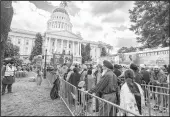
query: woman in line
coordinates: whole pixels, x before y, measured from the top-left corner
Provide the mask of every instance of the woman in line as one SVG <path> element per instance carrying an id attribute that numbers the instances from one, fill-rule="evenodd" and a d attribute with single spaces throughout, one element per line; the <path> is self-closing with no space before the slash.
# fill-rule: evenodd
<path id="1" fill-rule="evenodd" d="M 140 115 L 144 114 L 142 112 L 144 105 L 145 107 L 144 93 L 141 87 L 138 83 L 134 82 L 134 75 L 132 70 L 129 69 L 124 72 L 125 79 L 125 83 L 122 85 L 120 93 L 120 107 L 121 107 L 132 112 L 132 113 L 136 113 L 136 114 Z M 134 116 L 132 115 L 133 114 L 127 113 L 120 111 L 121 116 Z"/>
<path id="2" fill-rule="evenodd" d="M 99 84 L 100 79 L 101 80 L 103 69 L 102 70 L 102 65 L 100 64 L 97 65 L 97 70 L 94 74 L 95 78 L 95 86 L 98 82 Z M 96 112 L 100 111 L 99 110 L 99 101 L 100 100 L 96 99 Z M 100 93 L 98 93 L 95 95 L 101 98 L 102 96 L 102 94 Z"/>
<path id="3" fill-rule="evenodd" d="M 36 80 L 37 86 L 40 86 L 42 82 L 42 74 L 43 74 L 40 67 L 39 69 L 38 67 L 37 74 L 37 79 Z"/>

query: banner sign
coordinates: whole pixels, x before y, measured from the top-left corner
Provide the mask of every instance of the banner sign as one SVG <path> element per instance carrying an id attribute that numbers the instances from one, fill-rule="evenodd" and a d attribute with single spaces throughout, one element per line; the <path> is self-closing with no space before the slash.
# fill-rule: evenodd
<path id="1" fill-rule="evenodd" d="M 61 65 L 65 63 L 70 65 L 71 63 L 72 65 L 73 57 L 72 55 L 68 55 L 64 54 L 66 55 L 60 54 L 53 54 L 53 61 L 52 62 L 54 66 Z"/>

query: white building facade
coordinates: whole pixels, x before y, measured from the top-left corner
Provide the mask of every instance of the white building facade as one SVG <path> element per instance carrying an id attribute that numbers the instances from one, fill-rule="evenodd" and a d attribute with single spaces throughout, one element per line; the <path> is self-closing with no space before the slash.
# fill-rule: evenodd
<path id="1" fill-rule="evenodd" d="M 87 45 L 85 44 L 90 43 L 91 49 L 91 54 L 93 61 L 97 61 L 97 58 L 99 58 L 101 54 L 101 45 L 106 48 L 106 49 L 109 54 L 111 49 L 112 51 L 112 46 L 101 42 L 95 42 L 84 40 L 83 39 L 80 35 L 74 34 L 72 31 L 73 26 L 70 20 L 68 12 L 64 8 L 60 6 L 61 7 L 56 7 L 53 11 L 50 18 L 47 22 L 47 29 L 43 36 L 43 45 L 42 49 L 43 55 L 45 55 L 45 51 L 47 48 L 47 61 L 48 63 L 53 56 L 53 53 L 60 54 L 63 52 L 64 49 L 66 55 L 67 54 L 73 55 L 73 62 L 80 63 L 81 63 L 82 59 L 81 54 L 81 44 Z M 37 32 L 28 31 L 16 29 L 11 29 L 13 30 L 9 33 L 9 37 L 11 38 L 13 44 L 19 46 L 20 48 L 20 55 L 22 56 L 26 56 L 29 58 L 30 55 L 33 47 L 34 46 L 35 36 Z"/>
<path id="2" fill-rule="evenodd" d="M 13 44 L 17 46 L 18 46 L 20 51 L 19 50 L 20 58 L 23 59 L 24 61 L 28 61 L 30 55 L 33 47 L 34 46 L 35 36 L 37 32 L 30 31 L 26 30 L 22 30 L 14 28 L 10 29 L 13 31 L 9 32 L 8 36 Z"/>

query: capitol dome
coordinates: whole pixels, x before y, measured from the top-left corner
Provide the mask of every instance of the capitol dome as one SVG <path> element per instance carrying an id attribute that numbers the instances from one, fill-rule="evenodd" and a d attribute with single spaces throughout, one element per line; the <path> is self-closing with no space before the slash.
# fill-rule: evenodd
<path id="1" fill-rule="evenodd" d="M 53 11 L 50 18 L 47 23 L 47 31 L 57 31 L 66 30 L 71 32 L 72 30 L 72 25 L 70 21 L 69 15 L 67 11 L 64 7 L 60 6 L 58 7 L 56 7 Z"/>
<path id="2" fill-rule="evenodd" d="M 57 12 L 61 12 L 67 14 L 68 16 L 68 12 L 63 8 L 59 7 L 55 9 L 54 9 L 53 13 Z"/>

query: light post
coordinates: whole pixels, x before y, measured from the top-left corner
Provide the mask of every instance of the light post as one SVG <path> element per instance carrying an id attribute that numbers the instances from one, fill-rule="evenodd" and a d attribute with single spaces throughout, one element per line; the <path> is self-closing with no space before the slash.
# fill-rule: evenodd
<path id="1" fill-rule="evenodd" d="M 46 79 L 46 59 L 47 53 L 47 49 L 45 49 L 45 58 L 44 71 L 44 79 Z"/>

